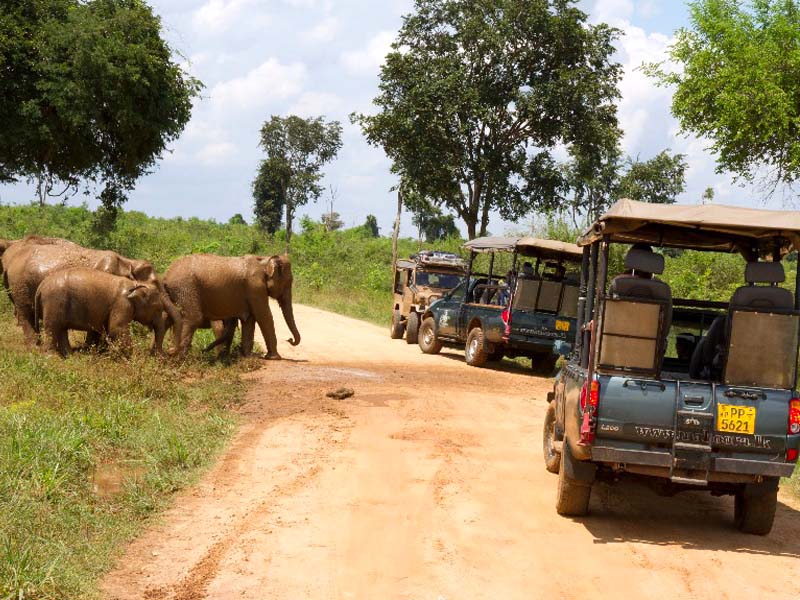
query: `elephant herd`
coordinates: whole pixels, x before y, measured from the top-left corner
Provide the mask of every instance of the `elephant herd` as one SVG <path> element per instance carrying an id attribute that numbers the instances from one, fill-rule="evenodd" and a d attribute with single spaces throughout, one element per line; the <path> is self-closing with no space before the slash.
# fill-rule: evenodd
<path id="1" fill-rule="evenodd" d="M 276 299 L 293 337 L 288 341 L 293 345 L 299 344 L 300 336 L 293 314 L 291 265 L 287 255 L 226 257 L 203 254 L 189 255 L 176 260 L 160 278 L 148 261 L 127 258 L 115 252 L 85 248 L 66 239 L 29 236 L 20 240 L 0 241 L 0 261 L 4 286 L 14 307 L 14 313 L 28 344 L 34 347 L 43 331 L 45 346 L 65 357 L 71 350 L 68 335 L 69 330 L 85 331 L 87 345 L 102 347 L 111 341 L 130 348 L 130 323 L 135 320 L 153 331 L 152 353 L 162 353 L 165 334 L 171 327 L 174 344 L 171 354 L 185 355 L 191 346 L 193 335 L 198 328 L 213 327 L 216 339 L 206 350 L 220 345 L 229 350 L 238 324 L 242 327 L 242 355 L 252 354 L 256 322 L 262 332 L 267 348 L 267 358 L 279 358 L 274 322 L 268 303 L 268 297 Z"/>

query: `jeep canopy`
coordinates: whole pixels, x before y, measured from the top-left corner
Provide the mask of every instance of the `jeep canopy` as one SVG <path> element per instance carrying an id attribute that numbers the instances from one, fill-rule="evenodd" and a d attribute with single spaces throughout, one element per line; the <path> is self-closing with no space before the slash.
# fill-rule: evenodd
<path id="1" fill-rule="evenodd" d="M 800 212 L 746 208 L 721 205 L 672 205 L 654 204 L 624 199 L 617 202 L 578 239 L 579 246 L 587 246 L 607 236 L 612 242 L 629 243 L 646 243 L 658 246 L 668 246 L 689 249 L 725 252 L 740 252 L 746 256 L 751 255 L 755 251 L 764 256 L 781 255 L 800 249 Z"/>
<path id="2" fill-rule="evenodd" d="M 521 255 L 537 257 L 545 259 L 562 259 L 577 262 L 581 260 L 583 253 L 583 249 L 574 244 L 552 240 L 548 240 L 530 237 L 483 237 L 466 242 L 462 247 L 469 251 L 479 253 L 502 252 L 515 252 Z"/>

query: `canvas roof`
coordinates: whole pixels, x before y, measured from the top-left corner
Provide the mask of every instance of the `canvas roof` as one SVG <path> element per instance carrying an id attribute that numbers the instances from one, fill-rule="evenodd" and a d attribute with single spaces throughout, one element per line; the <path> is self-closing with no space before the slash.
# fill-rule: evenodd
<path id="1" fill-rule="evenodd" d="M 511 252 L 515 251 L 526 256 L 538 256 L 544 258 L 564 259 L 574 261 L 582 260 L 583 250 L 575 244 L 553 240 L 549 240 L 530 237 L 483 237 L 466 242 L 462 247 L 468 250 L 480 253 L 493 252 Z"/>
<path id="2" fill-rule="evenodd" d="M 778 250 L 783 254 L 800 248 L 800 212 L 759 209 L 710 204 L 704 205 L 674 205 L 654 204 L 624 199 L 617 202 L 577 240 L 580 246 L 584 246 L 608 236 L 612 241 L 626 243 L 642 242 L 658 246 L 667 246 L 691 249 L 749 253 L 754 248 L 764 255 L 769 255 Z"/>

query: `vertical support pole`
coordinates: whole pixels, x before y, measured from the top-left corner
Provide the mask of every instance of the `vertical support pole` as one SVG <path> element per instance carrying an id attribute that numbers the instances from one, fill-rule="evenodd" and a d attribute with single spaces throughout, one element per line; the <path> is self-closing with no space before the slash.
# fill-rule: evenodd
<path id="1" fill-rule="evenodd" d="M 583 249 L 583 254 L 581 266 L 581 272 L 577 313 L 577 317 L 575 337 L 575 346 L 574 351 L 582 363 L 582 354 L 584 346 L 582 329 L 586 321 L 585 316 L 587 287 L 590 256 L 590 247 L 586 245 Z"/>
<path id="2" fill-rule="evenodd" d="M 600 243 L 602 247 L 602 252 L 599 265 L 599 276 L 598 276 L 594 302 L 595 313 L 593 329 L 597 336 L 602 335 L 602 304 L 607 284 L 609 244 L 605 238 Z M 590 348 L 590 358 L 588 366 L 588 382 L 592 382 L 594 378 L 596 345 L 592 341 L 592 348 Z"/>
<path id="3" fill-rule="evenodd" d="M 590 350 L 590 342 L 591 332 L 585 327 L 593 320 L 595 305 L 595 293 L 597 272 L 598 256 L 600 242 L 594 242 L 590 248 L 590 255 L 587 296 L 584 317 L 584 321 L 583 342 L 583 351 L 580 365 L 584 368 L 588 368 Z"/>
<path id="4" fill-rule="evenodd" d="M 495 252 L 491 252 L 488 276 L 488 285 L 492 285 L 493 283 L 493 273 L 495 257 Z"/>

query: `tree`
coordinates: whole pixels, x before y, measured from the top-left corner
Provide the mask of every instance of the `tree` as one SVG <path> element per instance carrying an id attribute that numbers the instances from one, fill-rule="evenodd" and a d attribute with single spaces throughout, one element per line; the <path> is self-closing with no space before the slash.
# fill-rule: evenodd
<path id="1" fill-rule="evenodd" d="M 646 202 L 671 204 L 677 200 L 677 196 L 685 190 L 685 172 L 688 166 L 682 154 L 671 154 L 666 149 L 647 162 L 629 157 L 623 161 L 620 149 L 607 153 L 600 165 L 588 166 L 578 156 L 565 163 L 540 164 L 541 175 L 538 180 L 539 186 L 529 191 L 541 211 L 551 213 L 564 211 L 569 213 L 576 227 L 584 227 L 598 219 L 612 203 L 621 198 L 627 198 Z"/>
<path id="2" fill-rule="evenodd" d="M 228 224 L 233 225 L 247 225 L 247 223 L 243 216 L 239 213 L 237 213 L 231 217 L 228 222 Z"/>
<path id="3" fill-rule="evenodd" d="M 626 198 L 654 203 L 667 204 L 672 204 L 676 202 L 677 196 L 685 190 L 685 172 L 688 166 L 684 155 L 680 154 L 670 155 L 668 151 L 663 151 L 647 162 L 627 158 L 627 169 L 621 176 L 616 191 L 617 198 Z"/>
<path id="4" fill-rule="evenodd" d="M 280 229 L 285 202 L 281 184 L 274 171 L 270 170 L 269 166 L 265 160 L 259 167 L 255 178 L 252 184 L 252 190 L 254 201 L 254 211 L 256 222 L 260 229 L 272 235 Z"/>
<path id="5" fill-rule="evenodd" d="M 393 171 L 437 205 L 451 209 L 465 222 L 470 239 L 486 233 L 490 212 L 497 209 L 504 218 L 514 220 L 526 214 L 532 208 L 524 190 L 527 182 L 540 176 L 534 165 L 550 157 L 556 144 L 579 148 L 588 160 L 610 142 L 606 133 L 617 128 L 616 111 L 620 66 L 612 60 L 616 31 L 604 24 L 590 25 L 573 0 L 492 0 L 415 0 L 415 10 L 405 20 L 381 71 L 380 93 L 374 101 L 380 110 L 377 115 L 352 115 L 371 144 L 383 147 L 393 164 Z"/>
<path id="6" fill-rule="evenodd" d="M 342 145 L 341 137 L 342 129 L 341 124 L 335 120 L 327 124 L 322 117 L 303 119 L 297 116 L 292 115 L 287 117 L 274 116 L 262 126 L 260 145 L 268 155 L 259 168 L 266 170 L 278 185 L 284 202 L 287 252 L 290 248 L 293 215 L 297 207 L 304 205 L 310 200 L 317 200 L 323 191 L 320 182 L 323 176 L 321 168 L 335 157 Z"/>
<path id="7" fill-rule="evenodd" d="M 327 212 L 322 215 L 321 220 L 326 232 L 336 231 L 342 228 L 344 224 L 340 217 L 340 214 L 337 212 Z"/>
<path id="8" fill-rule="evenodd" d="M 431 243 L 458 236 L 459 232 L 453 215 L 445 214 L 437 207 L 427 204 L 417 205 L 412 211 L 412 223 L 417 227 L 418 233 L 418 239 Z"/>
<path id="9" fill-rule="evenodd" d="M 713 187 L 707 187 L 703 193 L 701 199 L 701 204 L 708 204 L 713 202 L 715 194 Z"/>
<path id="10" fill-rule="evenodd" d="M 797 77 L 797 66 L 800 59 L 800 9 L 796 0 L 757 0 L 747 3 L 731 0 L 697 0 L 689 3 L 690 26 L 677 32 L 668 56 L 679 68 L 673 68 L 663 63 L 647 65 L 646 71 L 662 85 L 675 87 L 671 110 L 684 132 L 712 140 L 711 148 L 717 155 L 717 172 L 730 172 L 750 182 L 757 176 L 774 189 L 781 183 L 793 184 L 800 176 L 800 81 Z"/>
<path id="11" fill-rule="evenodd" d="M 371 214 L 367 215 L 365 223 L 363 226 L 366 231 L 371 235 L 369 236 L 376 238 L 380 236 L 380 229 L 377 222 L 377 218 Z"/>
<path id="12" fill-rule="evenodd" d="M 202 86 L 174 61 L 173 51 L 161 36 L 161 21 L 142 0 L 5 0 L 0 6 L 0 133 L 0 178 L 26 178 L 36 183 L 41 204 L 58 189 L 75 191 L 81 182 L 102 184 L 100 198 L 109 215 L 114 215 L 139 177 L 151 171 L 170 143 L 179 137 L 190 117 L 193 100 Z"/>

